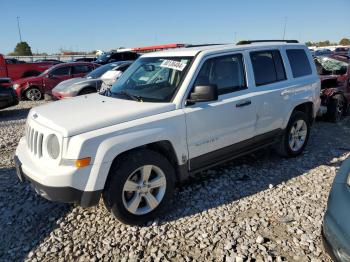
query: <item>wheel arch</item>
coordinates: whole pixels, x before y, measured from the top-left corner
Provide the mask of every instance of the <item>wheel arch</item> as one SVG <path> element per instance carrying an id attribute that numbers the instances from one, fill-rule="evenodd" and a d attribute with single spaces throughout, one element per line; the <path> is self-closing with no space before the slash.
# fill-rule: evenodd
<path id="1" fill-rule="evenodd" d="M 162 154 L 173 166 L 177 175 L 176 179 L 177 181 L 184 180 L 183 177 L 187 175 L 186 171 L 187 161 L 187 146 L 180 142 L 175 143 L 175 138 L 171 139 L 169 132 L 161 128 L 154 128 L 149 130 L 137 131 L 123 134 L 105 139 L 100 143 L 97 149 L 93 165 L 87 187 L 90 189 L 104 189 L 110 169 L 114 163 L 120 159 L 120 156 L 138 149 L 147 148 Z M 91 147 L 96 147 L 96 142 L 91 141 Z M 184 159 L 184 155 L 186 155 L 186 159 Z"/>
<path id="2" fill-rule="evenodd" d="M 310 125 L 313 123 L 315 116 L 317 112 L 315 112 L 315 106 L 313 102 L 309 101 L 304 101 L 296 105 L 292 108 L 289 113 L 288 118 L 286 118 L 284 123 L 284 127 L 286 127 L 292 115 L 295 111 L 299 111 L 303 112 L 308 116 Z"/>

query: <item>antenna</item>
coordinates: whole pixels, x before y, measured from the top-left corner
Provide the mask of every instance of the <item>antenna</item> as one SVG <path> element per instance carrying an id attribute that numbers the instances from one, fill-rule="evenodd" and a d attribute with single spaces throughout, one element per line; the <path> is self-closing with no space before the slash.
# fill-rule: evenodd
<path id="1" fill-rule="evenodd" d="M 22 42 L 22 38 L 21 33 L 19 19 L 21 17 L 17 16 L 16 19 L 17 17 L 17 22 L 18 30 L 19 34 L 20 42 Z"/>
<path id="2" fill-rule="evenodd" d="M 284 18 L 284 23 L 283 36 L 283 41 L 285 38 L 286 29 L 287 21 L 287 17 Z"/>

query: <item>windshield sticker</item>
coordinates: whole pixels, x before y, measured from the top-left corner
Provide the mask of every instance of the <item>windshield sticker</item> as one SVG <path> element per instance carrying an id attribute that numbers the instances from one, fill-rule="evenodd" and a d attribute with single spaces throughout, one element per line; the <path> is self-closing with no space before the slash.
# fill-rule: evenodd
<path id="1" fill-rule="evenodd" d="M 182 62 L 171 60 L 163 60 L 163 61 L 160 65 L 160 67 L 163 67 L 172 69 L 180 71 L 183 71 L 184 67 L 185 68 L 187 64 Z"/>

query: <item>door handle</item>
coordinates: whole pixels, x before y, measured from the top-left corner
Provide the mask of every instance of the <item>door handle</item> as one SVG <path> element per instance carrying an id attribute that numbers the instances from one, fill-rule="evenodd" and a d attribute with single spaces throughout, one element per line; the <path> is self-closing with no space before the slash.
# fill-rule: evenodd
<path id="1" fill-rule="evenodd" d="M 247 106 L 251 104 L 251 100 L 249 100 L 239 103 L 236 104 L 236 107 L 242 107 Z"/>

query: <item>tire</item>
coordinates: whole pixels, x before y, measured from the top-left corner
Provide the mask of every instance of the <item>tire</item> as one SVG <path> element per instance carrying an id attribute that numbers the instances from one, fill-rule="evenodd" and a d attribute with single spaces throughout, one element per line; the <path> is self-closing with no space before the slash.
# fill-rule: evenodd
<path id="1" fill-rule="evenodd" d="M 346 104 L 345 100 L 342 95 L 338 95 L 340 94 L 332 96 L 327 107 L 326 119 L 334 123 L 339 122 L 346 113 Z"/>
<path id="2" fill-rule="evenodd" d="M 24 95 L 27 100 L 34 101 L 38 101 L 42 99 L 43 95 L 39 88 L 35 87 L 30 87 L 32 88 L 27 89 L 24 94 Z"/>
<path id="3" fill-rule="evenodd" d="M 23 72 L 22 78 L 34 76 L 37 76 L 41 74 L 39 71 L 31 70 L 32 71 L 28 71 L 24 73 Z"/>
<path id="4" fill-rule="evenodd" d="M 295 157 L 301 154 L 307 144 L 309 138 L 310 132 L 310 120 L 308 116 L 304 112 L 298 111 L 294 111 L 291 116 L 288 124 L 286 130 L 285 130 L 280 142 L 276 146 L 275 148 L 278 154 L 285 157 Z M 295 132 L 296 129 L 298 133 Z M 292 142 L 295 141 L 295 143 Z"/>
<path id="5" fill-rule="evenodd" d="M 80 91 L 78 95 L 84 95 L 97 92 L 96 89 L 95 89 L 91 87 L 87 87 L 89 88 L 85 88 Z"/>
<path id="6" fill-rule="evenodd" d="M 172 196 L 175 184 L 175 172 L 173 167 L 167 159 L 157 152 L 146 149 L 132 151 L 120 157 L 111 167 L 103 194 L 103 199 L 106 207 L 112 214 L 116 218 L 125 224 L 134 225 L 142 225 L 149 221 L 153 220 L 160 215 L 168 205 Z M 144 170 L 145 178 L 146 179 L 142 180 L 142 170 Z M 156 187 L 152 189 L 152 185 Z"/>

